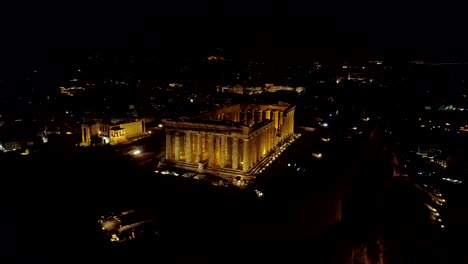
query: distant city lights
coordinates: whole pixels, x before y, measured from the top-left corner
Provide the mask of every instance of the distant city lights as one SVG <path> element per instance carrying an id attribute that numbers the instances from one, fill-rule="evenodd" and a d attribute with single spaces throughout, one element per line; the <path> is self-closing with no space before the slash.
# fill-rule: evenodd
<path id="1" fill-rule="evenodd" d="M 459 184 L 460 184 L 463 182 L 460 180 L 448 178 L 443 178 L 441 179 L 452 183 Z"/>
<path id="2" fill-rule="evenodd" d="M 263 192 L 259 191 L 260 190 L 255 190 L 256 194 L 257 194 L 258 198 L 262 198 L 264 196 Z"/>

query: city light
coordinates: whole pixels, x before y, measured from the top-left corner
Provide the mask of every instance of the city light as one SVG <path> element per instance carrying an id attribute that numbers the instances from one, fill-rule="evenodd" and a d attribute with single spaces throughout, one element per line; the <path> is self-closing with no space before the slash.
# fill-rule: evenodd
<path id="1" fill-rule="evenodd" d="M 441 179 L 452 183 L 459 184 L 460 184 L 463 182 L 460 180 L 448 178 L 443 178 Z"/>
<path id="2" fill-rule="evenodd" d="M 262 198 L 264 196 L 263 192 L 259 191 L 260 190 L 255 190 L 256 194 L 257 194 L 258 198 Z"/>
<path id="3" fill-rule="evenodd" d="M 141 154 L 141 150 L 137 149 L 138 150 L 134 150 L 132 153 L 133 155 L 137 155 Z"/>
<path id="4" fill-rule="evenodd" d="M 426 203 L 426 207 L 432 211 L 436 213 L 437 213 L 437 209 L 436 209 L 431 206 L 427 204 Z"/>
<path id="5" fill-rule="evenodd" d="M 322 153 L 312 153 L 312 156 L 318 159 L 321 159 L 322 157 Z"/>

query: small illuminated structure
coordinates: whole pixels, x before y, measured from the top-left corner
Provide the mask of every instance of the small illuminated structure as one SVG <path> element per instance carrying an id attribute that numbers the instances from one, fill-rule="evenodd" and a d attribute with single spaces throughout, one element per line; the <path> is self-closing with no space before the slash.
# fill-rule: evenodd
<path id="1" fill-rule="evenodd" d="M 122 142 L 126 142 L 130 138 L 136 137 L 145 134 L 145 124 L 143 119 L 130 122 L 107 123 L 100 120 L 93 120 L 85 124 L 81 124 L 82 132 L 82 141 L 81 145 L 86 146 L 91 144 L 91 136 L 98 136 L 103 144 L 117 144 Z"/>
<path id="2" fill-rule="evenodd" d="M 294 131 L 294 118 L 295 106 L 283 103 L 275 105 L 266 105 L 240 104 L 223 107 L 191 117 L 183 117 L 176 119 L 167 119 L 163 120 L 166 133 L 166 159 L 176 167 L 201 173 L 207 173 L 230 180 L 237 179 L 243 181 L 252 179 L 264 167 L 284 149 L 279 149 L 289 144 L 290 138 L 295 138 Z"/>
<path id="3" fill-rule="evenodd" d="M 131 210 L 126 212 L 121 212 L 120 214 L 107 216 L 102 216 L 98 221 L 101 227 L 101 229 L 109 238 L 111 242 L 118 242 L 118 243 L 137 238 L 136 235 L 140 227 L 151 224 L 154 220 L 147 218 L 143 217 L 139 217 L 134 210 Z"/>

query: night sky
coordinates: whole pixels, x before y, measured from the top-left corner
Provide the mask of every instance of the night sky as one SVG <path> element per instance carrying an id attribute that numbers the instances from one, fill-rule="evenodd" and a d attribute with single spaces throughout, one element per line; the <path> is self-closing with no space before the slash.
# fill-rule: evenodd
<path id="1" fill-rule="evenodd" d="M 0 10 L 2 39 L 0 44 L 3 61 L 37 58 L 44 56 L 59 56 L 97 50 L 126 51 L 134 50 L 168 54 L 177 56 L 209 48 L 224 47 L 243 54 L 256 54 L 281 58 L 347 57 L 434 56 L 466 56 L 465 23 L 462 5 L 446 2 L 432 2 L 406 3 L 399 1 L 369 2 L 355 1 L 327 1 L 306 3 L 302 1 L 284 1 L 274 4 L 269 1 L 201 1 L 178 0 L 172 1 L 102 1 L 13 1 L 2 1 Z"/>

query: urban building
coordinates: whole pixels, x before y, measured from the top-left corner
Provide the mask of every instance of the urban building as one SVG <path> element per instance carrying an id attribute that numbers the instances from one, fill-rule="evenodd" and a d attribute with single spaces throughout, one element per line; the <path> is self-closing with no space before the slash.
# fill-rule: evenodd
<path id="1" fill-rule="evenodd" d="M 127 122 L 111 123 L 105 122 L 101 120 L 92 120 L 85 124 L 82 124 L 81 128 L 82 132 L 82 141 L 81 145 L 86 146 L 91 144 L 91 136 L 97 136 L 103 144 L 116 144 L 128 141 L 129 139 L 134 138 L 140 136 L 145 133 L 145 123 L 143 119 L 133 121 Z"/>
<path id="2" fill-rule="evenodd" d="M 235 179 L 249 181 L 268 163 L 269 157 L 290 138 L 294 136 L 294 118 L 295 106 L 283 103 L 275 105 L 238 104 L 223 107 L 191 117 L 181 117 L 177 119 L 164 119 L 166 134 L 166 160 L 179 168 L 215 175 L 230 180 Z"/>
<path id="3" fill-rule="evenodd" d="M 235 85 L 231 87 L 224 87 L 218 86 L 217 89 L 218 92 L 228 92 L 242 94 L 248 94 L 250 95 L 255 94 L 259 94 L 265 92 L 289 91 L 293 91 L 299 93 L 303 92 L 304 91 L 304 87 L 292 87 L 288 86 L 276 85 L 270 83 L 266 83 L 263 87 L 250 87 L 239 85 Z"/>

